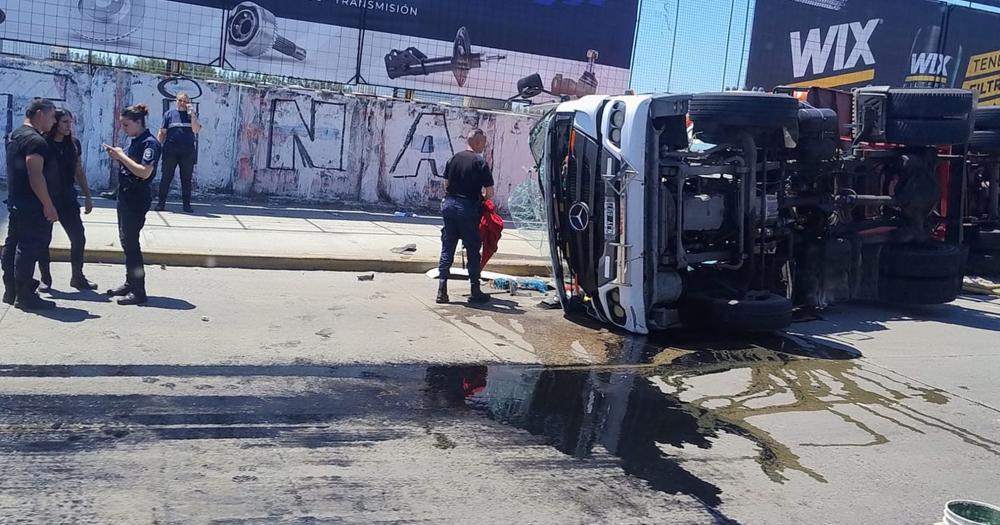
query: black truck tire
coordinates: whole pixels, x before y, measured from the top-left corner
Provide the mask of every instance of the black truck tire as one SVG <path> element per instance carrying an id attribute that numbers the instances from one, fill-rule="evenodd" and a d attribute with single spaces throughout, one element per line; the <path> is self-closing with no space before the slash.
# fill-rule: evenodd
<path id="1" fill-rule="evenodd" d="M 880 260 L 880 275 L 899 278 L 951 278 L 962 273 L 962 267 L 963 257 L 961 249 L 957 246 L 940 242 L 928 242 L 924 243 L 888 244 L 883 247 Z"/>
<path id="2" fill-rule="evenodd" d="M 898 119 L 886 121 L 886 140 L 892 143 L 911 146 L 927 146 L 965 144 L 969 141 L 971 130 L 968 118 L 962 119 L 942 119 L 937 120 L 917 119 Z"/>
<path id="3" fill-rule="evenodd" d="M 974 114 L 975 116 L 975 129 L 984 131 L 991 130 L 1000 130 L 1000 106 L 984 106 L 976 109 Z"/>
<path id="4" fill-rule="evenodd" d="M 975 151 L 993 151 L 1000 150 L 1000 130 L 977 130 L 972 133 L 968 145 L 970 150 Z"/>
<path id="5" fill-rule="evenodd" d="M 1000 255 L 1000 230 L 994 230 L 992 231 L 980 231 L 976 233 L 974 241 L 975 250 L 979 252 L 995 252 Z"/>
<path id="6" fill-rule="evenodd" d="M 789 299 L 769 292 L 750 292 L 746 297 L 740 300 L 700 295 L 690 297 L 685 312 L 685 322 L 708 329 L 735 332 L 768 332 L 786 328 L 792 323 L 793 305 Z"/>
<path id="7" fill-rule="evenodd" d="M 699 126 L 745 127 L 764 128 L 792 128 L 797 125 L 799 104 L 798 100 L 786 95 L 757 92 L 722 92 L 697 94 L 692 97 L 689 104 L 689 113 L 692 120 Z"/>
<path id="8" fill-rule="evenodd" d="M 960 293 L 963 280 L 961 275 L 951 277 L 931 278 L 913 278 L 882 275 L 879 279 L 878 291 L 880 300 L 888 303 L 921 305 L 944 304 L 954 301 Z"/>
<path id="9" fill-rule="evenodd" d="M 969 261 L 966 270 L 966 274 L 974 276 L 993 278 L 1000 276 L 1000 252 L 972 252 L 969 257 Z"/>
<path id="10" fill-rule="evenodd" d="M 950 117 L 965 117 L 973 112 L 974 100 L 972 92 L 959 89 L 890 89 L 888 93 L 888 119 L 934 119 Z"/>

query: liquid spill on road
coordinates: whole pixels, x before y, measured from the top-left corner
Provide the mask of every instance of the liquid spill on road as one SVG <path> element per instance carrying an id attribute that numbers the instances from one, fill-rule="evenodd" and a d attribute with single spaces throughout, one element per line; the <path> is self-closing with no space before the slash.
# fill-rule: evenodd
<path id="1" fill-rule="evenodd" d="M 563 454 L 582 459 L 591 458 L 598 448 L 618 458 L 623 472 L 644 480 L 652 490 L 693 496 L 713 510 L 721 503 L 721 488 L 689 470 L 669 451 L 689 446 L 708 449 L 725 434 L 752 442 L 760 469 L 774 482 L 786 482 L 793 471 L 825 483 L 824 473 L 808 465 L 795 452 L 795 447 L 871 447 L 889 444 L 889 438 L 856 415 L 859 410 L 875 419 L 921 435 L 933 428 L 954 435 L 969 445 L 1000 455 L 1000 444 L 924 411 L 921 406 L 949 403 L 949 395 L 873 366 L 858 366 L 859 352 L 842 344 L 791 336 L 764 335 L 738 341 L 710 337 L 669 335 L 658 338 L 606 338 L 607 353 L 615 358 L 609 365 L 566 367 L 497 366 L 373 366 L 369 367 L 283 366 L 0 366 L 0 378 L 133 378 L 147 393 L 66 394 L 6 393 L 0 396 L 0 451 L 9 453 L 60 454 L 127 443 L 134 446 L 157 440 L 224 439 L 244 440 L 246 447 L 334 447 L 357 442 L 375 443 L 407 437 L 392 422 L 421 424 L 440 453 L 462 446 L 428 422 L 486 417 L 507 426 L 529 432 Z M 762 416 L 773 418 L 811 412 L 828 412 L 869 437 L 862 443 L 782 443 L 762 427 Z M 322 388 L 270 395 L 230 395 L 216 390 L 246 386 L 253 377 L 322 382 Z M 700 379 L 732 373 L 737 393 L 718 394 L 701 390 Z M 366 431 L 338 429 L 337 424 L 360 418 L 375 418 L 389 423 Z M 216 378 L 231 385 L 190 384 L 207 378 Z M 162 392 L 169 377 L 170 395 Z"/>

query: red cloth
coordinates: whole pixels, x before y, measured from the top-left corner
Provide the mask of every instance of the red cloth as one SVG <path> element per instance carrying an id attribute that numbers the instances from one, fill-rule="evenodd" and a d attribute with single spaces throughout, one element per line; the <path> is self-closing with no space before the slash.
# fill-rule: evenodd
<path id="1" fill-rule="evenodd" d="M 504 220 L 497 212 L 492 200 L 486 200 L 483 208 L 483 212 L 480 225 L 480 233 L 482 244 L 481 269 L 498 250 L 498 244 L 501 237 L 504 224 Z"/>

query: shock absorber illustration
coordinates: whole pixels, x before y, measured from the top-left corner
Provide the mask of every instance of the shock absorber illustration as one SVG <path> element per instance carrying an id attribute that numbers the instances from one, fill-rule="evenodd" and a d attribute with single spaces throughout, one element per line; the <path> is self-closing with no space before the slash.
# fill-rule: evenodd
<path id="1" fill-rule="evenodd" d="M 485 62 L 504 60 L 507 56 L 501 55 L 492 55 L 488 56 L 473 52 L 469 33 L 465 27 L 461 27 L 457 33 L 453 48 L 452 56 L 431 58 L 415 47 L 410 47 L 403 50 L 394 49 L 385 55 L 386 70 L 389 78 L 394 79 L 406 76 L 422 76 L 445 72 L 452 72 L 458 86 L 464 86 L 472 69 L 481 68 Z"/>

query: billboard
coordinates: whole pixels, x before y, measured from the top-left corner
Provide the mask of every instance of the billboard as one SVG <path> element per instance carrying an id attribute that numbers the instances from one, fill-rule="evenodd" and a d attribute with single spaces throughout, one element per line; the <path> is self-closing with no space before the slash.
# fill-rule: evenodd
<path id="1" fill-rule="evenodd" d="M 175 59 L 200 64 L 218 64 L 220 60 L 223 10 L 213 7 L 181 3 L 167 0 L 6 0 L 1 6 L 0 38 L 13 40 L 151 57 Z"/>
<path id="2" fill-rule="evenodd" d="M 346 83 L 354 82 L 493 98 L 507 98 L 516 94 L 517 79 L 538 72 L 552 91 L 572 96 L 597 92 L 618 93 L 627 89 L 639 0 L 337 0 L 10 0 L 5 8 L 7 21 L 0 23 L 0 38 L 211 64 L 244 71 Z"/>
<path id="3" fill-rule="evenodd" d="M 979 10 L 927 1 L 901 0 L 758 0 L 750 51 L 747 84 L 753 87 L 771 88 L 782 85 L 846 88 L 868 85 L 883 85 L 915 88 L 958 87 L 979 91 L 981 105 L 1000 105 L 1000 31 L 1000 15 Z"/>
<path id="4" fill-rule="evenodd" d="M 946 52 L 947 56 L 954 57 L 955 68 L 949 68 L 949 73 L 954 72 L 960 81 L 960 87 L 979 92 L 979 105 L 1000 105 L 1000 31 L 1000 14 L 985 12 L 956 6 L 949 11 Z"/>
<path id="5" fill-rule="evenodd" d="M 911 51 L 923 45 L 936 27 L 938 36 L 946 8 L 943 4 L 917 0 L 757 0 L 748 64 L 747 85 L 769 89 L 781 84 L 840 88 L 873 84 L 900 86 L 911 71 Z"/>

